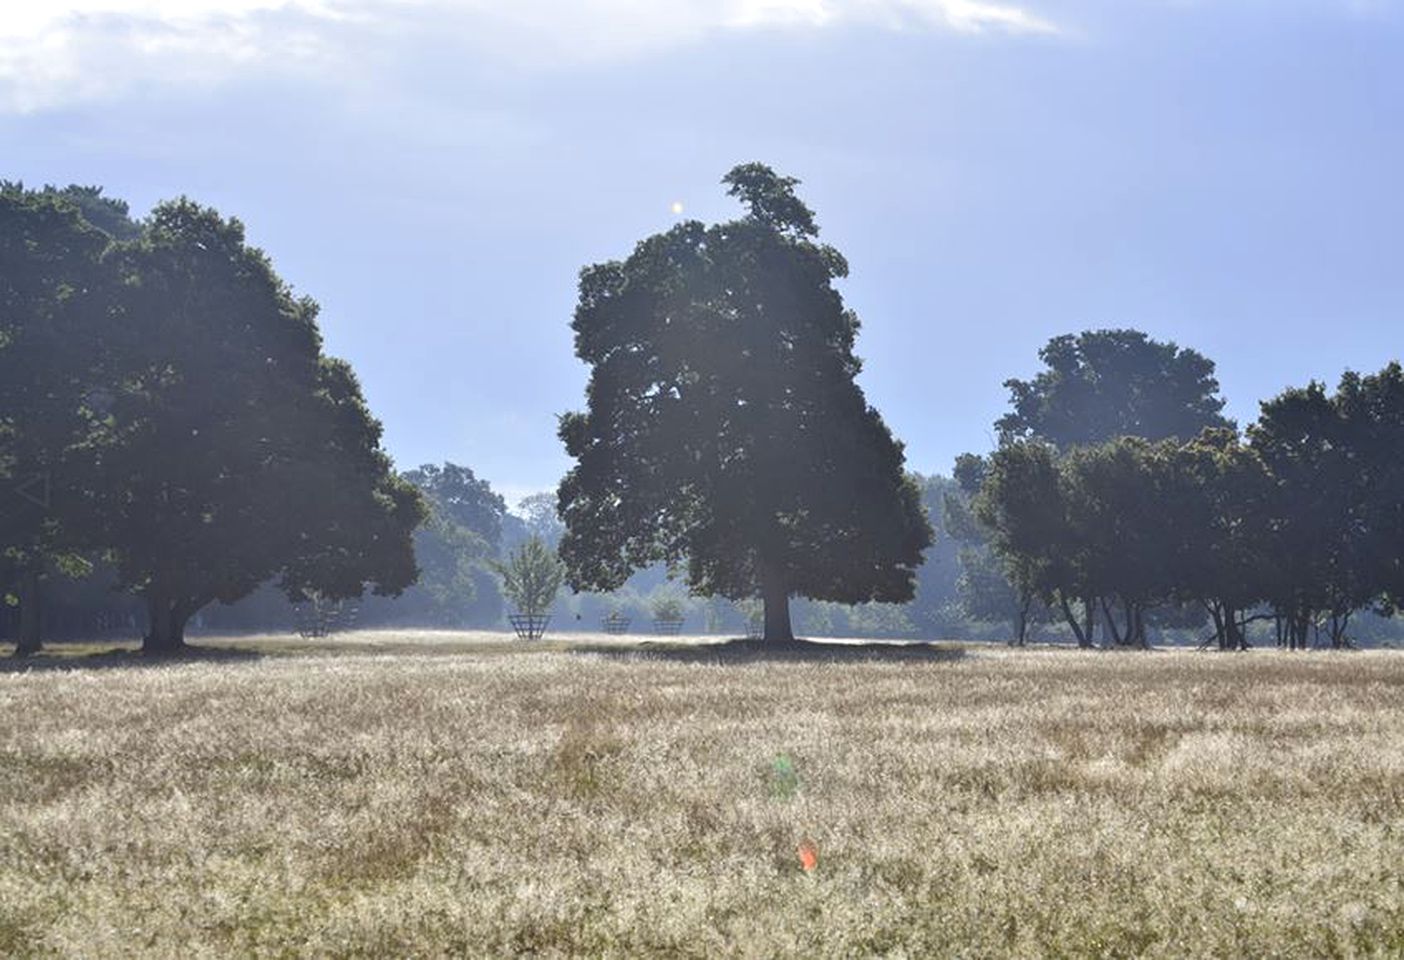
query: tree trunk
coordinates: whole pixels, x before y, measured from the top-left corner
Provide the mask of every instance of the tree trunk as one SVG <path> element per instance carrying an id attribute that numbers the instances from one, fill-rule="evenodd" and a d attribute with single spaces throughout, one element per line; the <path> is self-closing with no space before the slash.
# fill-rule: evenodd
<path id="1" fill-rule="evenodd" d="M 1024 593 L 1020 595 L 1020 601 L 1015 620 L 1015 646 L 1022 647 L 1026 646 L 1029 621 L 1029 616 L 1033 598 L 1031 594 Z"/>
<path id="2" fill-rule="evenodd" d="M 1120 646 L 1130 642 L 1130 621 L 1131 617 L 1129 604 L 1127 609 L 1128 632 L 1124 639 L 1115 622 L 1111 606 L 1106 599 L 1102 599 L 1101 605 L 1105 621 L 1105 630 L 1112 640 L 1114 646 Z"/>
<path id="3" fill-rule="evenodd" d="M 1073 612 L 1066 598 L 1059 595 L 1059 602 L 1066 621 L 1074 633 L 1079 648 L 1087 649 L 1093 647 L 1093 632 L 1095 624 L 1095 598 L 1084 598 L 1082 602 L 1084 606 L 1083 615 L 1085 619 L 1081 621 Z"/>
<path id="4" fill-rule="evenodd" d="M 789 607 L 789 591 L 783 579 L 767 569 L 762 576 L 762 597 L 764 605 L 764 630 L 763 639 L 767 642 L 785 642 L 794 640 Z"/>
<path id="5" fill-rule="evenodd" d="M 142 654 L 150 656 L 166 656 L 181 653 L 186 647 L 184 636 L 186 623 L 197 607 L 190 603 L 171 599 L 159 589 L 149 589 L 146 594 L 149 625 L 148 633 L 143 639 Z"/>
<path id="6" fill-rule="evenodd" d="M 40 575 L 38 569 L 29 569 L 22 574 L 19 585 L 20 613 L 19 633 L 14 653 L 15 657 L 23 657 L 39 653 L 42 648 L 42 596 Z"/>
<path id="7" fill-rule="evenodd" d="M 1330 636 L 1333 649 L 1344 649 L 1350 646 L 1346 633 L 1351 616 L 1351 611 L 1347 610 L 1344 613 L 1333 611 L 1330 624 Z"/>
<path id="8" fill-rule="evenodd" d="M 1140 649 L 1149 649 L 1145 620 L 1145 609 L 1143 604 L 1138 603 L 1134 606 L 1133 625 L 1132 629 L 1134 641 Z"/>
<path id="9" fill-rule="evenodd" d="M 1230 603 L 1224 602 L 1223 607 L 1223 622 L 1221 633 L 1220 649 L 1225 651 L 1239 649 L 1237 619 L 1237 613 Z"/>
<path id="10" fill-rule="evenodd" d="M 1210 615 L 1214 626 L 1214 639 L 1220 650 L 1227 649 L 1229 640 L 1224 621 L 1222 605 L 1217 601 L 1203 603 L 1204 607 Z"/>
<path id="11" fill-rule="evenodd" d="M 1085 646 L 1084 635 L 1080 624 L 1077 618 L 1074 614 L 1066 598 L 1060 594 L 1058 598 L 1060 607 L 1066 622 L 1074 633 L 1078 646 L 1081 647 Z"/>

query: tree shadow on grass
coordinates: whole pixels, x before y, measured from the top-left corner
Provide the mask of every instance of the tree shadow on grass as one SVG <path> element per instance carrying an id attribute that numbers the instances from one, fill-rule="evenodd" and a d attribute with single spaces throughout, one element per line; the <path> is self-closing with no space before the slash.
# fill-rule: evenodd
<path id="1" fill-rule="evenodd" d="M 42 653 L 24 657 L 0 657 L 0 674 L 36 672 L 67 672 L 93 670 L 146 668 L 195 663 L 216 663 L 233 664 L 257 661 L 265 658 L 266 654 L 260 651 L 244 649 L 190 645 L 178 653 L 158 656 L 147 655 L 134 648 L 118 648 L 86 653 L 64 652 L 62 642 L 50 644 Z"/>
<path id="2" fill-rule="evenodd" d="M 612 659 L 645 659 L 687 663 L 720 664 L 724 665 L 779 662 L 827 663 L 832 662 L 953 662 L 964 658 L 966 652 L 962 647 L 919 642 L 891 642 L 848 643 L 801 640 L 774 642 L 750 639 L 735 639 L 713 643 L 682 643 L 647 641 L 637 644 L 615 646 L 583 645 L 572 648 L 572 652 L 597 655 Z"/>

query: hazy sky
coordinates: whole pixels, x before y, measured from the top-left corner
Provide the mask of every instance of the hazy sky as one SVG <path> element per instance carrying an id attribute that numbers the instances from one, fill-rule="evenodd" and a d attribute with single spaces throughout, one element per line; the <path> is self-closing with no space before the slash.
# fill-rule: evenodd
<path id="1" fill-rule="evenodd" d="M 1232 415 L 1249 421 L 1260 398 L 1315 377 L 1334 381 L 1345 366 L 1374 369 L 1399 356 L 1404 288 L 1404 12 L 1390 0 L 501 0 L 0 0 L 0 178 L 101 184 L 143 213 L 156 201 L 183 193 L 241 218 L 290 284 L 319 300 L 329 350 L 353 362 L 400 466 L 450 459 L 470 466 L 512 496 L 552 485 L 569 464 L 555 438 L 555 415 L 582 405 L 585 370 L 573 359 L 569 322 L 581 265 L 627 254 L 635 241 L 683 216 L 712 220 L 736 214 L 717 181 L 735 163 L 758 159 L 804 181 L 801 192 L 853 269 L 844 294 L 862 318 L 863 384 L 922 472 L 948 471 L 955 453 L 985 449 L 1008 398 L 1001 381 L 1037 369 L 1037 349 L 1050 335 L 1089 327 L 1130 325 L 1201 350 L 1216 361 Z"/>

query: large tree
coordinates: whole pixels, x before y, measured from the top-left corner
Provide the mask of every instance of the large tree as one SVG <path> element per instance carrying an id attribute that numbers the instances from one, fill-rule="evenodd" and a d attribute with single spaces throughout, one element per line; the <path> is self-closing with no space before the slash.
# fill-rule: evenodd
<path id="1" fill-rule="evenodd" d="M 144 649 L 161 654 L 180 648 L 188 618 L 212 600 L 232 602 L 275 575 L 291 596 L 357 597 L 369 584 L 379 593 L 397 593 L 416 578 L 411 535 L 426 513 L 416 488 L 396 475 L 380 446 L 381 425 L 371 417 L 351 368 L 322 354 L 314 301 L 293 296 L 261 252 L 246 245 L 241 224 L 183 199 L 160 206 L 151 214 L 140 240 L 121 246 L 115 255 L 123 281 L 116 306 L 122 338 L 114 347 L 123 374 L 113 404 L 109 448 L 103 457 L 106 533 L 122 584 L 144 597 L 151 622 Z"/>
<path id="2" fill-rule="evenodd" d="M 1206 428 L 1229 426 L 1221 412 L 1224 405 L 1214 373 L 1214 363 L 1194 350 L 1152 340 L 1140 331 L 1114 328 L 1053 337 L 1039 352 L 1046 368 L 1030 380 L 1007 380 L 1012 410 L 995 423 L 1003 440 L 1040 439 L 1064 448 L 1131 436 L 1154 440 L 1169 438 L 1190 439 Z"/>
<path id="3" fill-rule="evenodd" d="M 790 639 L 789 598 L 794 595 L 849 603 L 911 600 L 916 569 L 933 537 L 915 484 L 903 469 L 903 450 L 854 381 L 861 364 L 852 351 L 859 324 L 833 285 L 848 269 L 839 252 L 818 242 L 814 215 L 795 194 L 796 181 L 755 163 L 736 167 L 722 180 L 748 210 L 742 219 L 709 226 L 692 220 L 640 242 L 630 257 L 585 268 L 573 325 L 577 355 L 592 367 L 586 412 L 563 416 L 559 433 L 576 464 L 560 485 L 558 505 L 568 529 L 560 547 L 573 588 L 607 591 L 620 587 L 632 570 L 660 561 L 685 569 L 689 586 L 697 593 L 738 599 L 758 595 L 764 600 L 766 640 Z"/>

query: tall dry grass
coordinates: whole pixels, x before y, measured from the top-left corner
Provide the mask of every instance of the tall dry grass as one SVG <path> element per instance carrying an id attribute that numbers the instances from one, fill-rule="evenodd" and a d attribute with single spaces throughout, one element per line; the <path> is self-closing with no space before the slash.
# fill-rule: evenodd
<path id="1" fill-rule="evenodd" d="M 812 956 L 1404 956 L 1404 657 L 1388 655 L 978 653 L 930 662 L 708 664 L 470 648 L 454 655 L 367 654 L 0 676 L 0 955 L 89 957 L 553 955 Z M 807 841 L 818 862 L 806 871 L 798 850 Z"/>

